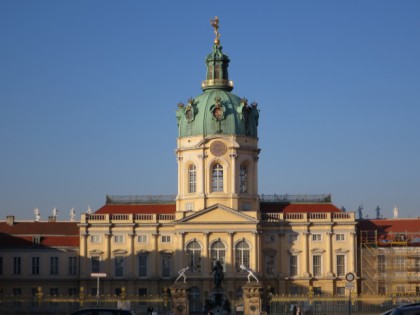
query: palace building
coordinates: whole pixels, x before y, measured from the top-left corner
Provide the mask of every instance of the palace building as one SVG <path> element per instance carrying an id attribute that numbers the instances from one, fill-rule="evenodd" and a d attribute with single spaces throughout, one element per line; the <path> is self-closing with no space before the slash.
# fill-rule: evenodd
<path id="1" fill-rule="evenodd" d="M 201 84 L 202 93 L 186 102 L 178 104 L 176 119 L 178 126 L 176 155 L 178 172 L 178 192 L 176 196 L 107 196 L 106 204 L 92 214 L 83 214 L 80 223 L 80 278 L 82 286 L 93 292 L 97 286 L 89 274 L 99 272 L 108 274 L 104 281 L 104 290 L 112 295 L 123 287 L 131 294 L 159 294 L 177 278 L 178 271 L 188 266 L 187 281 L 191 297 L 190 310 L 201 310 L 214 285 L 211 271 L 217 260 L 223 265 L 224 281 L 221 286 L 226 296 L 231 300 L 242 295 L 241 287 L 247 280 L 242 265 L 254 271 L 262 285 L 274 293 L 306 293 L 312 287 L 316 294 L 345 294 L 345 274 L 356 273 L 356 221 L 353 213 L 343 212 L 332 204 L 330 195 L 261 195 L 258 190 L 258 168 L 260 148 L 258 144 L 259 106 L 232 93 L 234 87 L 228 72 L 230 59 L 222 50 L 219 38 L 218 23 L 213 23 L 216 35 L 211 53 L 206 58 L 206 78 Z"/>

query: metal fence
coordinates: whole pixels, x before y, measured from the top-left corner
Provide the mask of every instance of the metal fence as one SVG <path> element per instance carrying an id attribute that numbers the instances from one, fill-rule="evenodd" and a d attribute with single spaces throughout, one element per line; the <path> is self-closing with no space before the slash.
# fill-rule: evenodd
<path id="1" fill-rule="evenodd" d="M 67 315 L 74 311 L 85 308 L 108 307 L 112 308 L 131 309 L 136 315 L 143 314 L 148 314 L 151 309 L 159 315 L 167 314 L 171 308 L 170 297 L 166 295 L 158 296 L 134 296 L 129 295 L 123 296 L 111 296 L 101 295 L 98 301 L 97 296 L 53 296 L 36 295 L 32 296 L 0 296 L 0 315 L 27 315 L 31 314 L 48 315 Z"/>
<path id="2" fill-rule="evenodd" d="M 352 296 L 352 298 L 341 296 L 315 296 L 311 297 L 306 295 L 298 296 L 273 296 L 270 301 L 269 314 L 285 314 L 290 315 L 295 313 L 298 308 L 302 314 L 309 315 L 329 315 L 352 314 L 377 315 L 401 305 L 420 302 L 420 296 L 409 295 L 405 296 L 390 295 L 360 296 Z"/>

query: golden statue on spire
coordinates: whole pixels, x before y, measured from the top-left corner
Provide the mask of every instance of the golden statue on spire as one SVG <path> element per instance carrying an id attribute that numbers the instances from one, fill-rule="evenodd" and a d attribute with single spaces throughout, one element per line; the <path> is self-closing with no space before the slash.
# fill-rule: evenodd
<path id="1" fill-rule="evenodd" d="M 210 20 L 210 24 L 213 26 L 215 35 L 216 35 L 214 42 L 214 44 L 219 45 L 220 43 L 220 34 L 218 30 L 219 28 L 219 20 L 218 16 L 215 16 L 213 20 Z"/>

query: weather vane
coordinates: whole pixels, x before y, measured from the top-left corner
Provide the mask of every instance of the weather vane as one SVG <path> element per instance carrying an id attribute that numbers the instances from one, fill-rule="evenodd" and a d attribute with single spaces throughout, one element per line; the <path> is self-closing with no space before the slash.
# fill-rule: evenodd
<path id="1" fill-rule="evenodd" d="M 219 30 L 219 20 L 218 16 L 215 16 L 213 20 L 210 20 L 210 24 L 213 26 L 215 35 L 216 36 L 214 42 L 214 44 L 219 45 L 220 43 L 220 34 L 218 30 Z"/>

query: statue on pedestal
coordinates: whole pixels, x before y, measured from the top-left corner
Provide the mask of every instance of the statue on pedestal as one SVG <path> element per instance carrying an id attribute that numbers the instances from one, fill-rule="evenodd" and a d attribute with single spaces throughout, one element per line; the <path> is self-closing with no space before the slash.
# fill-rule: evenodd
<path id="1" fill-rule="evenodd" d="M 212 274 L 214 273 L 214 283 L 217 289 L 221 287 L 221 284 L 224 280 L 223 266 L 222 265 L 220 262 L 221 261 L 216 261 L 215 266 L 214 264 L 212 271 L 209 273 Z"/>

